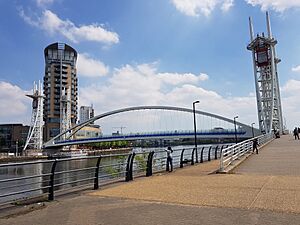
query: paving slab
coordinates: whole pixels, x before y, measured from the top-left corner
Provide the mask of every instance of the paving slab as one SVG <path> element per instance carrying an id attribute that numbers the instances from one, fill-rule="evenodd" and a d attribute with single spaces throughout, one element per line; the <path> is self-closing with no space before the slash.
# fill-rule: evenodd
<path id="1" fill-rule="evenodd" d="M 165 224 L 180 225 L 184 224 L 195 225 L 211 225 L 215 224 L 232 225 L 299 225 L 300 218 L 299 214 L 282 213 L 265 210 L 249 210 L 233 208 L 200 207 L 196 206 L 177 204 L 172 204 L 132 200 L 116 198 L 111 198 L 83 195 L 77 197 L 56 201 L 39 210 L 33 211 L 28 214 L 5 218 L 0 219 L 0 225 L 80 225 L 150 225 Z"/>

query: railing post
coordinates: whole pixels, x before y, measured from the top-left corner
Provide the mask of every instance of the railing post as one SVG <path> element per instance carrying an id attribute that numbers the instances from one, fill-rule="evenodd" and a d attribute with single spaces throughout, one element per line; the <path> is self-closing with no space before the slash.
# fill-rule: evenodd
<path id="1" fill-rule="evenodd" d="M 201 152 L 200 164 L 201 163 L 203 163 L 203 152 L 205 148 L 206 147 L 202 147 Z"/>
<path id="2" fill-rule="evenodd" d="M 152 152 L 150 152 L 148 156 L 147 165 L 146 176 L 149 177 L 147 176 L 152 176 L 152 163 L 154 152 L 153 150 Z"/>
<path id="3" fill-rule="evenodd" d="M 54 200 L 54 185 L 55 171 L 57 163 L 57 159 L 56 158 L 52 165 L 51 170 L 51 172 L 49 184 L 50 187 L 49 188 L 48 200 L 50 201 Z"/>
<path id="4" fill-rule="evenodd" d="M 136 153 L 133 153 L 130 161 L 130 170 L 129 174 L 130 180 L 133 180 L 133 165 L 135 154 Z"/>
<path id="5" fill-rule="evenodd" d="M 180 168 L 183 168 L 183 157 L 185 149 L 183 149 L 181 153 L 180 162 Z M 167 169 L 167 171 L 168 171 L 168 170 Z"/>
<path id="6" fill-rule="evenodd" d="M 211 153 L 212 146 L 209 147 L 208 156 L 208 161 L 211 161 L 211 155 L 210 157 Z"/>
<path id="7" fill-rule="evenodd" d="M 219 146 L 217 145 L 215 149 L 215 159 L 217 159 L 217 155 L 218 149 Z"/>
<path id="8" fill-rule="evenodd" d="M 194 153 L 196 149 L 197 148 L 193 148 L 192 152 L 191 165 L 194 165 Z"/>
<path id="9" fill-rule="evenodd" d="M 126 170 L 126 174 L 125 181 L 128 181 L 126 182 L 130 181 L 130 165 L 132 154 L 129 154 L 128 156 Z"/>
<path id="10" fill-rule="evenodd" d="M 224 147 L 224 145 L 222 145 L 220 151 L 220 158 L 221 156 L 221 152 L 223 151 Z"/>
<path id="11" fill-rule="evenodd" d="M 99 187 L 99 169 L 101 158 L 102 156 L 100 155 L 97 160 L 95 173 L 94 184 L 94 190 L 98 189 Z"/>
<path id="12" fill-rule="evenodd" d="M 194 162 L 199 163 L 198 156 L 198 147 L 195 148 L 196 154 L 196 161 Z"/>
<path id="13" fill-rule="evenodd" d="M 220 159 L 220 171 L 219 169 L 220 172 L 224 172 L 224 168 L 223 157 L 223 148 L 221 148 Z"/>

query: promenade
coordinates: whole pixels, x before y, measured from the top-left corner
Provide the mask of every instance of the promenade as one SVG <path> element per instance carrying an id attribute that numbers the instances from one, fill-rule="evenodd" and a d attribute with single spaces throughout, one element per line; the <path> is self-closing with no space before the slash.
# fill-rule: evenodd
<path id="1" fill-rule="evenodd" d="M 237 168 L 230 174 L 213 174 L 219 165 L 219 161 L 214 161 L 178 169 L 171 173 L 156 174 L 151 177 L 136 178 L 133 182 L 121 183 L 101 188 L 96 191 L 86 191 L 77 196 L 60 198 L 54 202 L 48 203 L 38 209 L 24 214 L 0 218 L 0 225 L 11 224 L 79 224 L 176 224 L 244 224 L 271 224 L 300 225 L 300 141 L 295 141 L 292 136 L 286 135 L 272 142 L 260 150 L 258 155 L 254 154 L 249 157 Z"/>

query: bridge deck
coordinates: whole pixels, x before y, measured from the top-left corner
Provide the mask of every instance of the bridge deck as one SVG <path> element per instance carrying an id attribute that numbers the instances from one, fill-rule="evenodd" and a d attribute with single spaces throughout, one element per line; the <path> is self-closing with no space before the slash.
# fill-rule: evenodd
<path id="1" fill-rule="evenodd" d="M 118 184 L 113 187 L 109 187 L 50 205 L 44 209 L 20 216 L 4 220 L 0 220 L 1 224 L 43 224 L 45 220 L 49 224 L 61 223 L 68 224 L 160 224 L 164 223 L 175 224 L 300 224 L 300 164 L 296 159 L 300 160 L 299 141 L 294 141 L 291 136 L 283 136 L 262 149 L 258 155 L 254 154 L 235 170 L 234 174 L 208 174 L 218 168 L 218 161 L 211 162 L 188 167 L 163 175 L 159 174 L 146 178 L 137 179 L 133 182 Z"/>

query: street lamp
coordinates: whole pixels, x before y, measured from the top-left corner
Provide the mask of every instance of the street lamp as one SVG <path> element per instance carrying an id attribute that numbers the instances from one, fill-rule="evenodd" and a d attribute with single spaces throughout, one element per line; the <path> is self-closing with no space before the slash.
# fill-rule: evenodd
<path id="1" fill-rule="evenodd" d="M 196 122 L 195 109 L 195 105 L 196 103 L 200 103 L 200 101 L 196 101 L 194 102 L 193 103 L 193 110 L 194 126 L 194 140 L 195 144 L 196 158 L 196 163 L 198 163 L 198 159 L 197 146 L 197 139 L 196 126 Z"/>
<path id="2" fill-rule="evenodd" d="M 234 121 L 235 135 L 235 142 L 237 145 L 237 136 L 236 123 L 236 119 L 239 117 L 237 116 L 234 117 Z"/>
<path id="3" fill-rule="evenodd" d="M 252 136 L 254 139 L 254 130 L 253 125 L 256 123 L 252 123 L 251 125 L 252 129 Z"/>
<path id="4" fill-rule="evenodd" d="M 16 148 L 15 154 L 16 158 L 18 155 L 18 138 L 16 141 L 15 149 Z"/>

